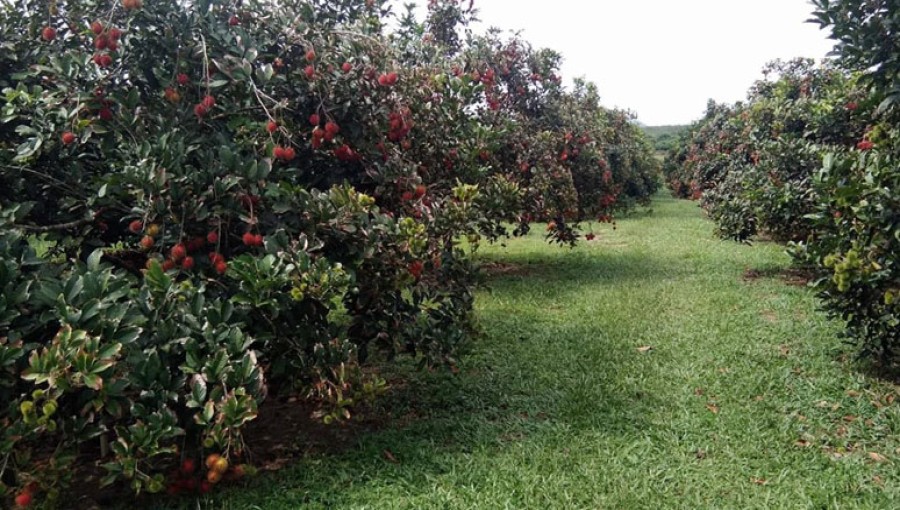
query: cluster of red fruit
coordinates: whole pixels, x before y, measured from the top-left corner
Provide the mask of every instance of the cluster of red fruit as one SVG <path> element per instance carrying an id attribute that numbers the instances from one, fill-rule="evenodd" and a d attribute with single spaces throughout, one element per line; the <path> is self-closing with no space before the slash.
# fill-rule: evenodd
<path id="1" fill-rule="evenodd" d="M 874 147 L 874 143 L 869 140 L 861 140 L 857 145 L 857 149 L 862 151 L 866 151 L 870 150 Z"/>
<path id="2" fill-rule="evenodd" d="M 95 99 L 91 101 L 93 109 L 95 107 L 99 118 L 104 121 L 112 121 L 113 115 L 111 108 L 114 103 L 106 98 L 104 90 L 102 87 L 98 87 L 94 92 Z"/>
<path id="3" fill-rule="evenodd" d="M 130 10 L 139 9 L 143 6 L 142 0 L 122 0 L 123 7 Z"/>
<path id="4" fill-rule="evenodd" d="M 180 242 L 174 245 L 169 252 L 169 257 L 162 262 L 161 266 L 164 271 L 169 271 L 179 267 L 185 271 L 192 270 L 196 264 L 195 256 L 189 255 L 203 249 L 207 244 L 214 245 L 218 244 L 219 234 L 215 231 L 211 231 L 204 237 L 194 237 L 186 243 Z M 156 244 L 155 237 L 159 235 L 160 229 L 158 225 L 152 224 L 145 227 L 141 220 L 134 220 L 129 225 L 129 231 L 135 234 L 145 233 L 140 242 L 140 246 L 146 250 L 152 249 Z M 224 274 L 227 270 L 227 264 L 223 256 L 215 252 L 210 252 L 208 258 L 215 271 L 220 274 Z M 152 263 L 153 259 L 149 259 L 148 264 Z"/>
<path id="5" fill-rule="evenodd" d="M 391 142 L 398 142 L 406 138 L 413 126 L 413 122 L 410 118 L 411 114 L 409 108 L 405 107 L 399 112 L 392 112 L 389 116 L 389 130 L 388 137 Z"/>
<path id="6" fill-rule="evenodd" d="M 323 142 L 332 142 L 340 131 L 340 128 L 338 124 L 332 121 L 326 122 L 324 130 L 319 127 L 320 117 L 318 114 L 312 114 L 309 119 L 311 124 L 315 126 L 312 132 L 312 147 L 316 149 L 320 148 Z"/>
<path id="7" fill-rule="evenodd" d="M 293 160 L 296 155 L 295 149 L 291 147 L 283 147 L 277 144 L 273 149 L 273 156 L 275 159 L 287 162 Z"/>
<path id="8" fill-rule="evenodd" d="M 250 232 L 246 232 L 242 237 L 243 244 L 249 247 L 254 247 L 263 246 L 264 242 L 264 237 L 259 234 L 254 234 Z"/>
<path id="9" fill-rule="evenodd" d="M 108 67 L 112 64 L 113 60 L 109 52 L 115 52 L 118 48 L 119 40 L 122 34 L 118 28 L 112 27 L 107 30 L 100 21 L 93 21 L 90 27 L 95 36 L 93 43 L 94 47 L 98 51 L 94 54 L 93 59 L 94 63 L 99 67 L 104 68 Z"/>
<path id="10" fill-rule="evenodd" d="M 200 102 L 194 106 L 194 113 L 198 118 L 202 118 L 208 114 L 209 110 L 215 106 L 216 102 L 214 96 L 210 95 L 206 95 Z"/>
<path id="11" fill-rule="evenodd" d="M 205 465 L 207 469 L 205 476 L 199 477 L 197 471 L 197 463 L 193 458 L 188 458 L 183 461 L 179 470 L 173 473 L 170 477 L 167 493 L 172 496 L 195 493 L 205 494 L 210 492 L 214 486 L 224 479 L 229 480 L 239 480 L 247 474 L 249 468 L 243 464 L 230 466 L 227 459 L 218 454 L 210 454 L 206 459 Z"/>
<path id="12" fill-rule="evenodd" d="M 181 99 L 181 95 L 177 88 L 171 86 L 166 88 L 164 92 L 164 96 L 166 100 L 172 103 L 178 103 Z M 185 86 L 190 83 L 190 79 L 187 74 L 183 73 L 179 73 L 176 78 L 177 84 L 180 86 Z"/>
<path id="13" fill-rule="evenodd" d="M 345 162 L 351 162 L 360 160 L 360 156 L 350 147 L 346 143 L 332 150 L 334 155 L 338 160 Z"/>
<path id="14" fill-rule="evenodd" d="M 495 71 L 489 67 L 484 73 L 479 73 L 477 70 L 472 72 L 470 76 L 475 83 L 480 82 L 484 85 L 485 91 L 485 97 L 489 107 L 493 111 L 498 111 L 500 108 L 503 96 L 498 93 L 495 87 Z"/>
<path id="15" fill-rule="evenodd" d="M 378 77 L 378 81 L 379 85 L 384 86 L 393 86 L 398 82 L 399 78 L 398 74 L 395 72 L 391 72 L 382 74 Z"/>
<path id="16" fill-rule="evenodd" d="M 426 186 L 422 184 L 418 184 L 413 191 L 409 190 L 405 191 L 401 196 L 402 200 L 407 201 L 411 201 L 420 199 L 424 197 L 427 191 Z"/>
<path id="17" fill-rule="evenodd" d="M 120 29 L 113 27 L 106 29 L 101 21 L 95 21 L 90 24 L 91 31 L 95 34 L 94 45 L 95 49 L 100 50 L 107 50 L 112 52 L 117 51 L 119 41 L 121 37 L 122 33 Z"/>

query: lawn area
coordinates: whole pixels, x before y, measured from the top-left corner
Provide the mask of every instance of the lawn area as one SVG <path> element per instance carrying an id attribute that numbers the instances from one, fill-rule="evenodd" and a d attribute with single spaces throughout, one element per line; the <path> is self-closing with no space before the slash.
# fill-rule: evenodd
<path id="1" fill-rule="evenodd" d="M 375 411 L 390 417 L 380 431 L 360 435 L 340 453 L 314 454 L 276 474 L 265 475 L 200 503 L 202 508 L 233 509 L 360 508 L 383 509 L 576 508 L 900 508 L 900 403 L 894 403 L 897 387 L 866 375 L 838 336 L 840 327 L 820 314 L 812 291 L 773 275 L 790 265 L 782 247 L 773 244 L 741 245 L 714 239 L 711 225 L 693 203 L 658 196 L 651 214 L 639 213 L 618 223 L 618 229 L 599 227 L 597 240 L 572 249 L 547 246 L 539 229 L 526 238 L 482 250 L 481 258 L 492 267 L 487 287 L 477 298 L 480 333 L 456 375 L 403 368 L 407 383 L 392 390 Z M 764 275 L 746 279 L 748 269 Z"/>

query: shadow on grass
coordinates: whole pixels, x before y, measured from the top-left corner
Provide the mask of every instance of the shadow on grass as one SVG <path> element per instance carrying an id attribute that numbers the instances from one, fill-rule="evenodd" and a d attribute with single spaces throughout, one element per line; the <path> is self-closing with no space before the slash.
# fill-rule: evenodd
<path id="1" fill-rule="evenodd" d="M 503 288 L 516 281 L 525 281 L 541 286 L 558 286 L 577 292 L 581 287 L 599 284 L 621 283 L 637 280 L 658 282 L 686 277 L 704 271 L 693 261 L 684 259 L 672 254 L 663 254 L 599 252 L 574 252 L 550 255 L 527 253 L 481 255 L 480 259 L 487 267 L 484 282 L 488 288 Z"/>

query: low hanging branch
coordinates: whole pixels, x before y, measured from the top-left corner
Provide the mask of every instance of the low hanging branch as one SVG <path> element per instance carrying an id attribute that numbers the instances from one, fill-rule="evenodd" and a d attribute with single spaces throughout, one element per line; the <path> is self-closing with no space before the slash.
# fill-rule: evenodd
<path id="1" fill-rule="evenodd" d="M 14 224 L 13 227 L 30 232 L 37 232 L 41 233 L 57 231 L 68 230 L 76 228 L 92 223 L 95 220 L 92 218 L 85 218 L 69 222 L 50 225 L 38 225 L 18 224 Z"/>

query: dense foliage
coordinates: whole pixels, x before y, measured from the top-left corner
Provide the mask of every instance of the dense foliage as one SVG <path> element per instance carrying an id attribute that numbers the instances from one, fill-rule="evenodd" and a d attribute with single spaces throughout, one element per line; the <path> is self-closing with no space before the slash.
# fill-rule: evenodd
<path id="1" fill-rule="evenodd" d="M 811 231 L 810 220 L 805 216 L 812 212 L 816 202 L 813 179 L 821 164 L 821 152 L 831 147 L 854 147 L 864 134 L 869 109 L 850 96 L 858 96 L 854 78 L 839 69 L 817 66 L 812 61 L 799 59 L 788 62 L 773 62 L 764 71 L 766 78 L 753 85 L 746 102 L 730 105 L 710 104 L 705 115 L 683 139 L 683 143 L 670 152 L 665 170 L 669 184 L 675 194 L 682 197 L 702 198 L 702 204 L 716 223 L 723 237 L 744 241 L 760 232 L 779 240 L 805 240 Z"/>
<path id="2" fill-rule="evenodd" d="M 761 232 L 781 241 L 794 241 L 793 252 L 798 263 L 815 268 L 819 274 L 816 284 L 827 310 L 847 322 L 849 335 L 859 343 L 863 353 L 889 361 L 900 347 L 900 212 L 900 133 L 898 129 L 898 34 L 894 26 L 900 12 L 893 1 L 819 0 L 813 21 L 830 28 L 840 57 L 836 63 L 816 66 L 808 60 L 779 63 L 766 70 L 767 78 L 754 85 L 746 102 L 733 105 L 710 105 L 706 114 L 670 153 L 663 170 L 674 195 L 699 199 L 724 237 L 744 241 Z"/>
<path id="3" fill-rule="evenodd" d="M 135 491 L 205 492 L 222 479 L 243 475 L 246 449 L 241 432 L 268 393 L 300 391 L 319 404 L 325 422 L 349 418 L 353 404 L 378 395 L 384 382 L 357 369 L 369 359 L 413 355 L 425 365 L 452 366 L 469 330 L 476 270 L 464 247 L 526 230 L 531 221 L 549 220 L 548 239 L 574 244 L 580 221 L 602 219 L 646 201 L 656 188 L 656 166 L 650 146 L 627 113 L 601 108 L 594 85 L 578 82 L 572 90 L 562 88 L 557 53 L 534 49 L 518 37 L 468 34 L 471 9 L 454 0 L 432 1 L 424 23 L 405 15 L 394 34 L 385 28 L 389 13 L 383 1 L 78 0 L 13 0 L 0 7 L 0 419 L 0 498 L 58 501 L 73 462 L 102 464 L 108 483 L 126 481 Z M 164 474 L 180 461 L 180 472 L 167 480 Z"/>
<path id="4" fill-rule="evenodd" d="M 643 129 L 653 145 L 656 151 L 664 153 L 673 149 L 679 141 L 680 135 L 689 127 L 685 125 L 667 125 L 665 126 L 644 126 Z"/>
<path id="5" fill-rule="evenodd" d="M 875 112 L 869 115 L 867 133 L 855 149 L 827 151 L 817 185 L 820 199 L 814 219 L 814 235 L 796 253 L 801 260 L 815 264 L 827 275 L 817 283 L 827 309 L 848 322 L 850 334 L 861 343 L 866 354 L 877 355 L 883 360 L 896 359 L 900 344 L 900 201 L 900 84 L 898 80 L 900 69 L 900 34 L 897 23 L 900 18 L 900 8 L 895 1 L 818 0 L 815 18 L 832 30 L 843 65 L 864 71 L 862 78 L 868 92 L 860 102 Z"/>

